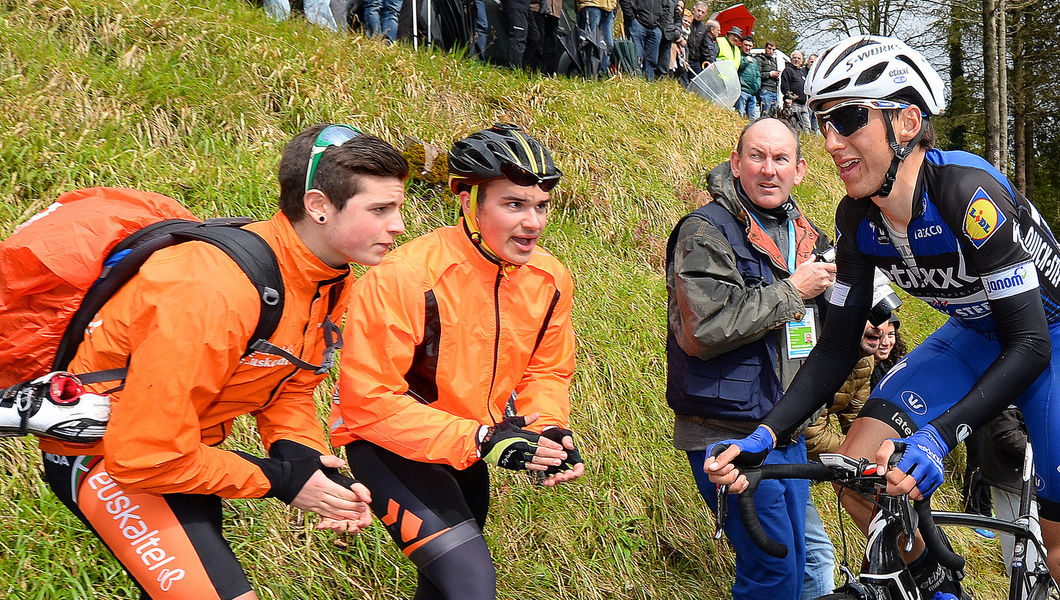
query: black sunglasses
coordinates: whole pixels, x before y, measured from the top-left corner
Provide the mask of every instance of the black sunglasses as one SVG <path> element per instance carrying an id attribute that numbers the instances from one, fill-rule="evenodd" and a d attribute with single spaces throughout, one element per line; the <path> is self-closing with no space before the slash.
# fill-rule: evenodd
<path id="1" fill-rule="evenodd" d="M 517 164 L 508 162 L 502 162 L 500 170 L 504 177 L 517 185 L 525 187 L 537 185 L 542 191 L 547 192 L 551 191 L 559 182 L 563 174 L 557 170 L 554 174 L 542 176 L 528 170 Z"/>
<path id="2" fill-rule="evenodd" d="M 848 137 L 869 123 L 869 110 L 904 109 L 911 105 L 905 103 L 883 100 L 871 100 L 857 99 L 840 103 L 826 110 L 815 112 L 819 126 L 822 131 L 827 127 L 831 127 L 837 134 Z"/>

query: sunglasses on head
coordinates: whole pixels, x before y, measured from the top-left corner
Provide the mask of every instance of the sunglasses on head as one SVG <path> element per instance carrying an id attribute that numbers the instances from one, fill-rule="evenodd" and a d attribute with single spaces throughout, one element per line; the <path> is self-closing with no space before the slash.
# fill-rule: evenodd
<path id="1" fill-rule="evenodd" d="M 909 107 L 909 104 L 894 101 L 880 100 L 855 99 L 839 103 L 826 110 L 814 111 L 819 125 L 823 132 L 825 127 L 831 127 L 837 134 L 848 137 L 866 125 L 869 119 L 869 110 L 903 109 Z"/>
<path id="2" fill-rule="evenodd" d="M 557 170 L 554 174 L 542 176 L 528 170 L 514 163 L 506 162 L 501 162 L 501 172 L 505 178 L 519 186 L 527 187 L 536 185 L 540 187 L 542 191 L 547 192 L 551 191 L 559 182 L 563 174 Z"/>
<path id="3" fill-rule="evenodd" d="M 309 157 L 305 186 L 306 193 L 312 188 L 313 178 L 323 153 L 328 148 L 334 146 L 340 146 L 361 134 L 360 130 L 348 125 L 331 125 L 326 127 L 319 133 L 314 142 Z"/>

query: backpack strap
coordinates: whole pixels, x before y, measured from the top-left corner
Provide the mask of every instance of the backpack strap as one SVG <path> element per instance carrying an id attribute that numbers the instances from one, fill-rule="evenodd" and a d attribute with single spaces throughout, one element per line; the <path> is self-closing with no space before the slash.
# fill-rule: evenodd
<path id="1" fill-rule="evenodd" d="M 255 351 L 254 343 L 259 340 L 267 340 L 274 332 L 282 316 L 284 295 L 283 281 L 275 254 L 260 235 L 240 227 L 252 221 L 248 217 L 210 219 L 204 223 L 180 219 L 165 220 L 146 227 L 130 235 L 112 250 L 106 260 L 100 276 L 87 292 L 65 331 L 52 366 L 52 371 L 65 371 L 84 338 L 84 332 L 91 320 L 107 301 L 136 274 L 147 259 L 156 251 L 189 240 L 205 241 L 221 249 L 240 267 L 258 291 L 261 308 L 258 324 L 244 353 L 244 357 Z M 127 369 L 112 369 L 80 376 L 84 382 L 98 382 L 124 379 Z"/>
<path id="2" fill-rule="evenodd" d="M 330 315 L 337 304 L 344 286 L 344 281 L 330 287 L 328 310 L 321 325 L 325 341 L 325 347 L 322 361 L 320 365 L 314 365 L 269 342 L 263 337 L 251 339 L 250 350 L 283 357 L 299 368 L 312 371 L 318 375 L 328 373 L 333 368 L 336 352 L 344 347 L 340 327 L 330 320 Z"/>
<path id="3" fill-rule="evenodd" d="M 198 222 L 181 219 L 169 219 L 150 225 L 128 236 L 112 250 L 105 261 L 101 275 L 85 294 L 65 331 L 52 366 L 52 371 L 65 371 L 83 340 L 86 327 L 99 310 L 139 269 L 151 254 L 160 249 L 175 244 L 172 232 L 198 226 Z"/>
<path id="4" fill-rule="evenodd" d="M 258 324 L 252 335 L 250 344 L 244 352 L 243 358 L 254 352 L 253 346 L 256 340 L 268 340 L 275 331 L 282 316 L 284 301 L 284 286 L 278 262 L 274 253 L 262 237 L 253 232 L 234 225 L 229 219 L 207 220 L 202 226 L 175 234 L 178 238 L 208 242 L 222 250 L 240 267 L 255 287 L 258 293 L 261 308 Z"/>

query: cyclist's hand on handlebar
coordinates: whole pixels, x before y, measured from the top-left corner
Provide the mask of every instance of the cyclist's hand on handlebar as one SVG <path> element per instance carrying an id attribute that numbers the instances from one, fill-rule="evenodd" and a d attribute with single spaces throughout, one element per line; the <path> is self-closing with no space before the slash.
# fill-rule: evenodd
<path id="1" fill-rule="evenodd" d="M 746 477 L 740 473 L 740 468 L 749 469 L 760 468 L 769 452 L 775 445 L 775 437 L 772 431 L 764 425 L 760 425 L 751 435 L 741 439 L 727 440 L 713 444 L 708 449 L 704 470 L 708 475 L 711 482 L 717 485 L 728 485 L 731 493 L 740 493 L 749 486 Z"/>
<path id="2" fill-rule="evenodd" d="M 877 453 L 876 458 L 878 468 L 889 465 L 884 471 L 888 482 L 887 492 L 893 494 L 909 494 L 911 499 L 918 500 L 929 495 L 942 484 L 944 476 L 943 457 L 949 452 L 949 448 L 935 428 L 931 425 L 926 425 L 906 439 L 891 439 L 884 441 Z M 897 455 L 897 464 L 890 468 L 891 461 Z"/>

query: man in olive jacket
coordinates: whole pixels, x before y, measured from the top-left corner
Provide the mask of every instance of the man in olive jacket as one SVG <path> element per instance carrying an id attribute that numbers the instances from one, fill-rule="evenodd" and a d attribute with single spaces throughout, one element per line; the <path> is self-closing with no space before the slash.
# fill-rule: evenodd
<path id="1" fill-rule="evenodd" d="M 713 169 L 708 176 L 708 191 L 714 200 L 679 221 L 668 241 L 666 270 L 668 295 L 667 402 L 675 412 L 674 447 L 685 452 L 702 497 L 716 511 L 716 488 L 703 472 L 707 449 L 712 443 L 750 434 L 781 395 L 813 344 L 819 314 L 816 301 L 834 280 L 835 265 L 816 261 L 815 254 L 829 247 L 829 239 L 800 212 L 789 193 L 802 180 L 806 167 L 797 136 L 788 124 L 774 119 L 762 119 L 746 126 L 729 161 Z M 756 512 L 768 535 L 792 548 L 783 560 L 766 555 L 750 541 L 735 505 L 736 496 L 728 495 L 729 511 L 724 528 L 737 556 L 733 598 L 799 598 L 805 569 L 803 534 L 809 489 L 806 480 L 762 481 L 756 494 Z M 764 462 L 805 462 L 806 456 L 802 435 L 794 440 L 781 440 Z"/>

